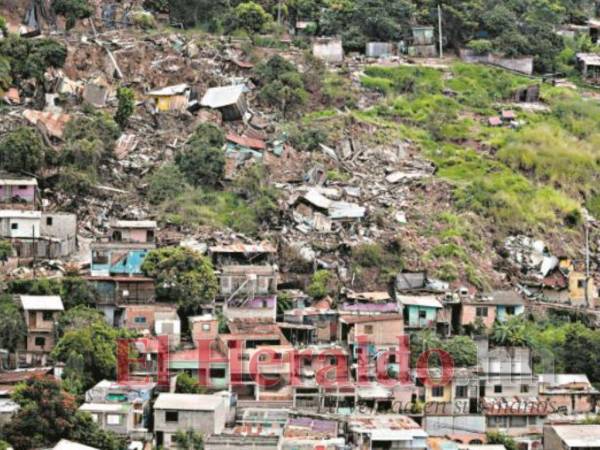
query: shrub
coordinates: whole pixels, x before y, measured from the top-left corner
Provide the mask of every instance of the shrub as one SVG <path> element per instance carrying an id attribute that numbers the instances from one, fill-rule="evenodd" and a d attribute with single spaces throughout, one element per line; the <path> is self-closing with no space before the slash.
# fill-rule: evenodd
<path id="1" fill-rule="evenodd" d="M 143 5 L 144 9 L 161 13 L 169 13 L 169 0 L 144 0 Z"/>
<path id="2" fill-rule="evenodd" d="M 66 142 L 74 142 L 82 140 L 97 141 L 102 144 L 103 157 L 112 157 L 115 144 L 121 133 L 118 124 L 106 113 L 94 113 L 74 119 L 68 122 L 65 128 L 64 138 Z"/>
<path id="3" fill-rule="evenodd" d="M 169 164 L 161 167 L 151 175 L 148 180 L 148 188 L 147 197 L 151 204 L 158 204 L 167 200 L 171 200 L 175 198 L 179 195 L 184 192 L 186 184 L 185 183 L 183 174 L 176 165 Z"/>
<path id="4" fill-rule="evenodd" d="M 11 76 L 15 81 L 19 81 L 33 77 L 41 81 L 46 70 L 50 67 L 61 68 L 64 64 L 67 53 L 66 47 L 55 40 L 47 38 L 31 40 L 25 39 L 15 35 L 9 35 L 8 37 L 0 41 L 0 55 L 7 59 L 11 70 Z"/>
<path id="5" fill-rule="evenodd" d="M 331 272 L 324 270 L 320 270 L 315 272 L 312 278 L 311 282 L 308 286 L 306 291 L 308 295 L 316 299 L 322 298 L 330 294 L 332 291 L 330 287 L 330 282 L 331 284 L 333 278 Z"/>
<path id="6" fill-rule="evenodd" d="M 473 51 L 478 55 L 484 55 L 491 52 L 493 49 L 493 45 L 491 41 L 484 39 L 476 39 L 478 40 L 473 40 L 467 43 L 467 48 Z"/>
<path id="7" fill-rule="evenodd" d="M 272 17 L 264 10 L 262 6 L 254 2 L 250 1 L 250 2 L 241 3 L 234 9 L 235 24 L 235 28 L 241 28 L 246 30 L 249 32 L 259 32 L 263 30 L 266 25 L 272 21 Z"/>
<path id="8" fill-rule="evenodd" d="M 157 27 L 156 19 L 150 12 L 142 10 L 136 10 L 131 13 L 131 16 L 133 24 L 140 28 L 144 30 L 153 29 Z"/>
<path id="9" fill-rule="evenodd" d="M 255 80 L 262 86 L 259 94 L 260 98 L 268 104 L 281 110 L 284 115 L 288 112 L 304 104 L 307 100 L 308 94 L 304 87 L 304 82 L 301 75 L 293 64 L 276 54 L 266 62 L 258 66 L 255 71 L 256 75 Z"/>
<path id="10" fill-rule="evenodd" d="M 66 29 L 68 30 L 74 27 L 77 19 L 82 19 L 90 17 L 93 12 L 93 9 L 87 0 L 54 0 L 52 3 L 52 8 L 56 14 L 63 15 L 66 19 Z"/>
<path id="11" fill-rule="evenodd" d="M 181 152 L 177 154 L 175 160 L 178 167 L 186 177 L 189 183 L 195 186 L 206 185 L 214 187 L 220 182 L 224 173 L 225 163 L 225 157 L 223 149 L 224 141 L 224 135 L 221 129 L 211 124 L 201 124 L 196 130 Z"/>
<path id="12" fill-rule="evenodd" d="M 0 261 L 7 261 L 10 256 L 12 256 L 12 246 L 10 242 L 11 241 L 4 240 L 0 240 Z"/>
<path id="13" fill-rule="evenodd" d="M 129 120 L 130 116 L 133 114 L 135 102 L 134 92 L 128 88 L 122 87 L 117 90 L 118 107 L 114 119 L 117 124 L 123 129 L 127 127 Z"/>
<path id="14" fill-rule="evenodd" d="M 26 172 L 31 173 L 36 173 L 42 166 L 46 147 L 37 131 L 29 127 L 20 127 L 8 133 L 0 142 L 0 168 L 6 171 L 16 173 Z"/>

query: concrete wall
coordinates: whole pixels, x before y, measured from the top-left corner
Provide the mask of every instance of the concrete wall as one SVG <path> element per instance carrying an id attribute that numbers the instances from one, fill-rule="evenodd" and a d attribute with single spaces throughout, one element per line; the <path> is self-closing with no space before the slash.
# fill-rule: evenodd
<path id="1" fill-rule="evenodd" d="M 487 307 L 487 316 L 480 317 L 484 324 L 488 328 L 492 326 L 496 318 L 496 305 L 479 305 L 463 304 L 461 310 L 461 316 L 460 321 L 461 325 L 465 325 L 474 323 L 477 318 L 476 312 L 478 307 Z"/>
<path id="2" fill-rule="evenodd" d="M 67 256 L 75 252 L 77 248 L 77 216 L 74 214 L 58 213 L 42 213 L 41 223 L 40 224 L 42 236 L 55 238 L 61 240 L 61 256 Z"/>
<path id="3" fill-rule="evenodd" d="M 544 426 L 543 431 L 543 446 L 544 450 L 566 450 L 569 448 L 565 445 L 563 445 L 562 441 L 551 426 Z"/>
<path id="4" fill-rule="evenodd" d="M 330 63 L 341 63 L 344 58 L 344 53 L 342 45 L 342 40 L 338 38 L 319 38 L 314 41 L 312 50 L 315 57 Z"/>
<path id="5" fill-rule="evenodd" d="M 39 352 L 48 353 L 52 351 L 55 344 L 54 333 L 48 332 L 47 333 L 41 332 L 30 332 L 27 336 L 26 344 L 27 346 L 26 348 L 28 352 Z M 44 345 L 42 346 L 36 345 L 36 338 L 44 338 Z"/>
<path id="6" fill-rule="evenodd" d="M 485 416 L 481 415 L 466 415 L 462 416 L 427 416 L 423 418 L 423 427 L 430 436 L 444 436 L 448 434 L 464 434 L 466 429 L 474 433 L 485 433 L 486 429 Z"/>
<path id="7" fill-rule="evenodd" d="M 547 400 L 552 402 L 552 404 L 555 408 L 559 408 L 563 407 L 567 410 L 568 414 L 579 413 L 587 413 L 593 411 L 595 403 L 592 394 L 576 393 L 570 394 L 540 394 L 539 397 L 543 400 Z"/>
<path id="8" fill-rule="evenodd" d="M 99 426 L 101 428 L 108 431 L 111 431 L 119 435 L 127 435 L 129 430 L 133 428 L 133 420 L 131 414 L 123 413 L 125 414 L 119 414 L 112 412 L 90 412 L 92 418 Z M 108 424 L 108 415 L 113 416 L 120 416 L 120 424 Z"/>
<path id="9" fill-rule="evenodd" d="M 0 218 L 0 236 L 8 238 L 40 238 L 40 218 Z M 17 228 L 15 230 L 11 227 L 15 224 Z"/>
<path id="10" fill-rule="evenodd" d="M 224 429 L 226 420 L 227 409 L 225 403 L 224 399 L 215 411 L 178 411 L 178 422 L 167 422 L 165 417 L 166 415 L 166 410 L 155 410 L 154 415 L 154 425 L 155 431 L 161 431 L 165 433 L 175 433 L 179 430 L 193 429 L 202 433 L 206 436 L 213 434 L 218 434 Z"/>
<path id="11" fill-rule="evenodd" d="M 418 327 L 422 328 L 424 327 L 435 326 L 436 319 L 437 315 L 437 308 L 410 305 L 405 307 L 408 308 L 408 326 L 413 327 Z M 420 318 L 420 314 L 421 310 L 425 312 L 425 318 Z"/>
<path id="12" fill-rule="evenodd" d="M 460 58 L 468 62 L 474 62 L 494 65 L 521 73 L 528 75 L 533 74 L 533 57 L 508 58 L 493 54 L 479 55 L 475 54 L 472 50 L 466 49 L 459 50 Z"/>
<path id="13" fill-rule="evenodd" d="M 404 334 L 403 320 L 390 320 L 388 321 L 377 321 L 365 323 L 359 323 L 355 324 L 352 339 L 349 336 L 349 341 L 354 342 L 356 336 L 362 335 L 366 336 L 369 344 L 395 346 L 395 349 L 399 344 L 399 337 Z"/>

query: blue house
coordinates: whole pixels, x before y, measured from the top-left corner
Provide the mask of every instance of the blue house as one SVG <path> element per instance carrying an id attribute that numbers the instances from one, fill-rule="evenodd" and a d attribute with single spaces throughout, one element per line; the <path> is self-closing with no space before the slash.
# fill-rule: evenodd
<path id="1" fill-rule="evenodd" d="M 442 304 L 433 296 L 397 296 L 397 300 L 402 307 L 405 328 L 435 328 L 438 320 L 438 315 L 443 308 Z"/>
<path id="2" fill-rule="evenodd" d="M 491 304 L 496 305 L 496 320 L 503 322 L 507 320 L 512 316 L 517 316 L 523 314 L 525 311 L 525 300 L 519 293 L 513 290 L 501 290 L 497 291 L 493 291 L 489 296 L 491 297 Z"/>

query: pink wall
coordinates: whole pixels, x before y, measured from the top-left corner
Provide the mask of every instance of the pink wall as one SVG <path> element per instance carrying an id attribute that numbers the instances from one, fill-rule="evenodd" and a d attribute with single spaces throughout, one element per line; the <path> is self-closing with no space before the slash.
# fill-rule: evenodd
<path id="1" fill-rule="evenodd" d="M 462 304 L 461 321 L 461 325 L 465 325 L 474 323 L 477 319 L 476 312 L 478 305 Z M 481 317 L 486 327 L 491 327 L 495 321 L 496 315 L 496 310 L 495 305 L 487 305 L 488 313 L 487 317 Z"/>
<path id="2" fill-rule="evenodd" d="M 35 186 L 24 186 L 21 188 L 18 186 L 0 186 L 0 199 L 9 200 L 14 197 L 18 197 L 29 202 L 33 202 L 35 197 Z"/>
<path id="3" fill-rule="evenodd" d="M 146 242 L 147 240 L 147 230 L 143 229 L 131 229 L 129 233 L 129 240 L 133 242 Z"/>

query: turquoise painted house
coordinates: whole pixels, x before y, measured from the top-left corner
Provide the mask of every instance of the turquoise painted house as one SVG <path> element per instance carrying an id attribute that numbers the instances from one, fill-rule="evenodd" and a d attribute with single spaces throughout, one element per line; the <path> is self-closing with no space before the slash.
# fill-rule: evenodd
<path id="1" fill-rule="evenodd" d="M 440 311 L 443 309 L 443 305 L 433 296 L 398 296 L 398 302 L 402 307 L 404 319 L 404 324 L 405 328 L 435 328 Z"/>
<path id="2" fill-rule="evenodd" d="M 492 304 L 496 305 L 496 320 L 503 322 L 508 320 L 512 316 L 517 316 L 523 314 L 525 311 L 525 305 L 526 303 L 524 299 L 518 292 L 511 290 L 503 290 L 501 291 L 495 291 L 490 294 Z"/>

